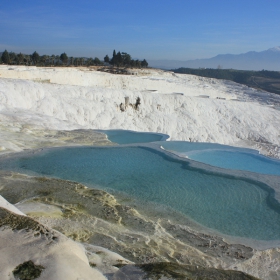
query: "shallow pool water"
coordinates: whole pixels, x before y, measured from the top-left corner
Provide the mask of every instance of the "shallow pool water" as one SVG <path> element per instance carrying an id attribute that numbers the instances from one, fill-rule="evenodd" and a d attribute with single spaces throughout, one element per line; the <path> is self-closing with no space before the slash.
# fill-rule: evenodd
<path id="1" fill-rule="evenodd" d="M 88 185 L 95 185 L 102 189 L 113 190 L 127 194 L 137 199 L 164 205 L 182 213 L 203 225 L 225 234 L 262 240 L 280 240 L 280 207 L 271 202 L 272 193 L 265 189 L 263 184 L 240 178 L 219 174 L 206 172 L 207 170 L 191 168 L 186 161 L 172 158 L 164 153 L 145 147 L 123 147 L 95 148 L 91 147 L 69 148 L 54 149 L 41 152 L 29 157 L 23 157 L 0 162 L 0 168 L 25 172 L 32 171 L 44 175 L 82 182 Z"/>
<path id="2" fill-rule="evenodd" d="M 172 141 L 166 142 L 159 143 L 164 149 L 175 152 L 182 156 L 185 156 L 196 161 L 202 162 L 210 165 L 228 169 L 240 170 L 244 170 L 263 174 L 280 175 L 280 160 L 273 159 L 260 155 L 257 151 L 249 149 L 239 148 L 223 145 L 208 143 L 197 143 L 178 141 Z"/>
<path id="3" fill-rule="evenodd" d="M 164 141 L 169 138 L 169 136 L 165 134 L 153 133 L 139 132 L 123 130 L 97 130 L 100 132 L 105 133 L 110 141 L 119 144 L 125 144 L 142 143 L 146 143 L 160 141 Z"/>

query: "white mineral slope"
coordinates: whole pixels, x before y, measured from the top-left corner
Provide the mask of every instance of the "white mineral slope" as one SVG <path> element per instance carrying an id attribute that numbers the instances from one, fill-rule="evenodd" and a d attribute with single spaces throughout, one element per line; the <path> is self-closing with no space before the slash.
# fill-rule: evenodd
<path id="1" fill-rule="evenodd" d="M 0 195 L 0 207 L 2 207 L 10 211 L 15 213 L 16 214 L 25 216 L 25 214 L 18 209 L 18 208 L 11 204 L 4 198 Z"/>
<path id="2" fill-rule="evenodd" d="M 212 142 L 237 146 L 255 148 L 265 154 L 280 158 L 280 138 L 279 134 L 280 120 L 280 111 L 276 109 L 280 103 L 280 96 L 266 92 L 262 92 L 231 82 L 186 75 L 179 75 L 159 70 L 140 70 L 134 73 L 139 75 L 116 75 L 95 71 L 72 68 L 48 68 L 0 66 L 0 119 L 1 133 L 0 146 L 2 150 L 11 151 L 18 151 L 24 148 L 19 139 L 13 140 L 13 133 L 19 133 L 27 126 L 30 131 L 35 127 L 61 130 L 66 129 L 84 128 L 99 129 L 124 129 L 165 133 L 170 135 L 170 140 L 181 140 L 205 142 Z M 119 106 L 127 95 L 133 104 L 137 97 L 141 97 L 141 104 L 138 111 L 129 106 L 123 113 Z"/>
<path id="3" fill-rule="evenodd" d="M 0 210 L 4 208 L 11 211 L 10 217 L 11 223 L 7 222 L 0 230 L 0 274 L 2 280 L 8 280 L 15 279 L 13 272 L 17 266 L 31 260 L 35 265 L 39 265 L 44 268 L 41 274 L 37 279 L 41 280 L 54 279 L 89 279 L 103 280 L 107 279 L 103 274 L 96 269 L 90 267 L 84 248 L 81 244 L 77 243 L 58 232 L 48 228 L 24 216 L 25 221 L 20 219 L 24 214 L 18 210 L 12 205 L 7 202 L 1 195 L 0 198 Z M 12 228 L 17 227 L 17 223 L 22 227 L 25 223 L 27 227 L 19 230 Z M 36 228 L 32 227 L 32 222 L 37 223 Z"/>

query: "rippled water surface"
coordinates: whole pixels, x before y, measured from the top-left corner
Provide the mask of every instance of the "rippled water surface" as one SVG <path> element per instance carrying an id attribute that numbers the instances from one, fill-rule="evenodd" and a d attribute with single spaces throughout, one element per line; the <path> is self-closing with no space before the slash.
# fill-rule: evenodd
<path id="1" fill-rule="evenodd" d="M 25 173 L 29 170 L 44 175 L 78 181 L 90 185 L 94 185 L 107 190 L 111 189 L 122 192 L 141 200 L 153 202 L 170 207 L 188 216 L 203 225 L 229 235 L 245 237 L 262 240 L 271 240 L 280 239 L 280 212 L 278 207 L 270 203 L 270 194 L 260 184 L 243 179 L 210 173 L 201 169 L 190 168 L 187 162 L 176 160 L 162 153 L 149 148 L 139 147 L 114 147 L 102 148 L 83 147 L 79 148 L 69 148 L 55 149 L 36 154 L 31 157 L 24 157 L 1 163 L 2 168 L 18 170 Z"/>

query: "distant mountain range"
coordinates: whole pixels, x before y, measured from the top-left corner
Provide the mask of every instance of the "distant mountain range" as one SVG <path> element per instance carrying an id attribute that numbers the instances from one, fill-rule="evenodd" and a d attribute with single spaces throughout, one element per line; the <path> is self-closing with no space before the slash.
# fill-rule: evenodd
<path id="1" fill-rule="evenodd" d="M 166 69 L 174 69 L 182 67 L 191 68 L 214 68 L 246 70 L 267 70 L 280 71 L 280 46 L 263 51 L 259 52 L 252 51 L 245 53 L 236 55 L 232 54 L 220 54 L 214 57 L 207 59 L 200 59 L 184 61 L 170 60 L 148 60 L 149 66 L 157 68 Z"/>

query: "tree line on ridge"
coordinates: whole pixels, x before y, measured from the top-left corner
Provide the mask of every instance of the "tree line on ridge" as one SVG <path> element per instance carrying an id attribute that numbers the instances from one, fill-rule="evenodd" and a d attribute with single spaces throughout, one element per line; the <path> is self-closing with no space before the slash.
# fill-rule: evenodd
<path id="1" fill-rule="evenodd" d="M 117 54 L 115 50 L 114 49 L 112 58 L 110 59 L 108 55 L 107 54 L 104 58 L 104 62 L 107 63 L 111 64 L 111 65 L 120 67 L 121 66 L 137 68 L 139 68 L 144 67 L 142 68 L 148 67 L 148 63 L 145 59 L 141 61 L 137 59 L 138 60 L 133 60 L 130 55 L 130 54 L 123 52 L 121 54 L 120 50 Z"/>
<path id="2" fill-rule="evenodd" d="M 17 54 L 13 52 L 8 52 L 6 49 L 2 54 L 0 58 L 0 63 L 12 65 L 40 66 L 95 66 L 110 65 L 120 67 L 143 68 L 148 67 L 148 63 L 145 59 L 141 61 L 132 59 L 130 54 L 123 52 L 118 52 L 117 54 L 114 49 L 112 59 L 107 54 L 104 58 L 104 61 L 101 61 L 98 57 L 93 58 L 79 57 L 69 57 L 65 52 L 60 55 L 39 55 L 36 51 L 31 55 L 21 53 Z"/>

